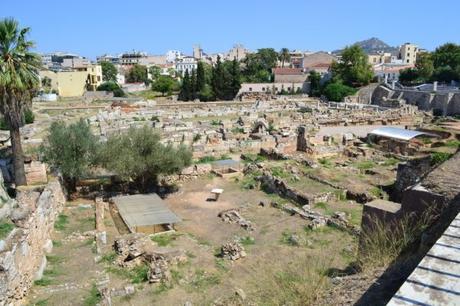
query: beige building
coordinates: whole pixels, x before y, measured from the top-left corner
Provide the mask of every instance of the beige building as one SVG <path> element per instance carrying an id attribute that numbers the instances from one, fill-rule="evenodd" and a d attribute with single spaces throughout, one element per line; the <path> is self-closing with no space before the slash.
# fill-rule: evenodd
<path id="1" fill-rule="evenodd" d="M 88 65 L 87 67 L 83 67 L 69 71 L 59 71 L 43 70 L 39 72 L 40 80 L 46 77 L 51 80 L 51 89 L 56 91 L 60 97 L 75 97 L 82 96 L 87 90 L 94 91 L 102 82 L 102 69 L 100 65 Z"/>
<path id="2" fill-rule="evenodd" d="M 409 64 L 413 65 L 416 61 L 417 55 L 420 51 L 418 46 L 414 44 L 408 43 L 406 43 L 401 46 L 400 47 L 400 59 L 401 57 L 403 63 L 405 64 Z"/>
<path id="3" fill-rule="evenodd" d="M 392 59 L 392 54 L 390 53 L 384 52 L 386 53 L 381 52 L 383 53 L 371 54 L 368 55 L 368 60 L 369 64 L 374 65 L 376 65 L 386 63 L 390 63 Z"/>

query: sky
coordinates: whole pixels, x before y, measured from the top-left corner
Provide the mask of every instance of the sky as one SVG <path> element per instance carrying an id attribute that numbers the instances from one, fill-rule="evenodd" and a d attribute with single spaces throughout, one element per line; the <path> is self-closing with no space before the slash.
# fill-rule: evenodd
<path id="1" fill-rule="evenodd" d="M 127 51 L 145 51 L 151 54 L 163 54 L 168 50 L 179 50 L 191 55 L 193 45 L 199 44 L 206 53 L 225 52 L 236 43 L 240 43 L 250 50 L 267 47 L 278 49 L 286 47 L 292 50 L 332 51 L 361 40 L 377 37 L 392 46 L 397 46 L 406 42 L 411 42 L 429 50 L 434 50 L 437 46 L 446 42 L 460 43 L 460 27 L 458 22 L 460 7 L 460 0 L 429 1 L 425 0 L 387 0 L 383 1 L 367 0 L 322 0 L 318 1 L 302 0 L 279 1 L 271 0 L 195 0 L 191 1 L 179 0 L 141 0 L 122 1 L 114 0 L 80 0 L 76 1 L 52 0 L 29 1 L 21 0 L 0 0 L 0 18 L 12 17 L 18 20 L 22 27 L 31 27 L 30 39 L 34 40 L 38 52 L 63 51 L 77 53 L 92 59 L 106 53 L 115 55 Z"/>

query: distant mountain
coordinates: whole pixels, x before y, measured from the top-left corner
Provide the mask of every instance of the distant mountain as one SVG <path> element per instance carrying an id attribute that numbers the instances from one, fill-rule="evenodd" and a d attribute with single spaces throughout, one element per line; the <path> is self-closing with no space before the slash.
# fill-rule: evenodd
<path id="1" fill-rule="evenodd" d="M 363 49 L 365 53 L 370 54 L 377 53 L 378 51 L 389 52 L 394 54 L 399 52 L 397 47 L 393 47 L 391 46 L 381 40 L 377 38 L 374 37 L 372 38 L 354 43 L 354 44 L 358 45 Z M 336 50 L 331 53 L 335 54 L 340 54 L 343 49 L 339 49 L 341 50 Z"/>

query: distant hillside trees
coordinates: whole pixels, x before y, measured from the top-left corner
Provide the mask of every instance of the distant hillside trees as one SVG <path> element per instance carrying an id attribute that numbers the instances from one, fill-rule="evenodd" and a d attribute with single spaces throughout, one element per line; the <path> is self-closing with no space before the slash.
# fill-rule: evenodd
<path id="1" fill-rule="evenodd" d="M 103 81 L 110 82 L 108 81 L 115 82 L 117 81 L 117 70 L 115 66 L 110 62 L 104 61 L 105 62 L 101 62 L 102 73 Z"/>
<path id="2" fill-rule="evenodd" d="M 241 87 L 241 75 L 239 62 L 235 59 L 232 61 L 221 61 L 219 56 L 215 65 L 209 69 L 206 68 L 206 64 L 199 62 L 196 70 L 188 71 L 185 72 L 181 84 L 179 96 L 179 100 L 186 101 L 191 101 L 198 98 L 202 101 L 223 100 L 233 100 Z"/>

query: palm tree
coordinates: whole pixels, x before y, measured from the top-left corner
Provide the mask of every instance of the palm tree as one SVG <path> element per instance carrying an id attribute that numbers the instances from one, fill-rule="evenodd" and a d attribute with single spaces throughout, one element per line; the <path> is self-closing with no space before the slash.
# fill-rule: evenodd
<path id="1" fill-rule="evenodd" d="M 284 63 L 290 60 L 290 53 L 288 48 L 282 48 L 279 53 L 279 58 L 282 62 L 282 67 L 284 67 Z"/>
<path id="2" fill-rule="evenodd" d="M 32 90 L 39 85 L 38 69 L 41 65 L 41 61 L 39 55 L 29 50 L 34 47 L 34 43 L 26 39 L 26 36 L 29 32 L 30 28 L 19 28 L 18 22 L 11 18 L 0 20 L 0 111 L 3 115 L 9 127 L 13 155 L 15 179 L 16 186 L 26 185 L 26 181 L 24 167 L 24 159 L 20 134 L 20 128 L 24 123 L 23 111 L 28 101 L 31 101 Z"/>

